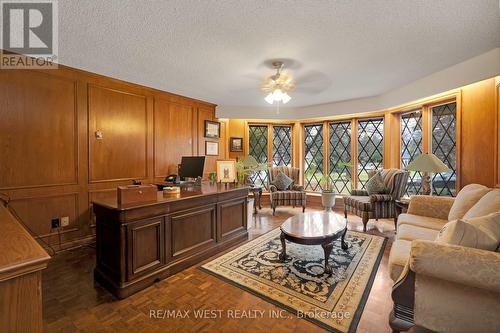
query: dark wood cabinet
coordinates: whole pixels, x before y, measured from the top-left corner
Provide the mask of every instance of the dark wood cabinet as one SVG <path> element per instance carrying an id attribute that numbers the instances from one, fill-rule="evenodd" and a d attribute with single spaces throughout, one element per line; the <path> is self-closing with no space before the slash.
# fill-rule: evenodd
<path id="1" fill-rule="evenodd" d="M 119 206 L 114 198 L 93 202 L 96 219 L 96 267 L 94 273 L 95 279 L 119 298 L 124 298 L 150 285 L 156 281 L 162 279 L 247 239 L 247 206 L 248 188 L 235 185 L 211 185 L 205 184 L 201 187 L 187 189 L 174 196 L 159 192 L 156 202 L 123 206 Z"/>

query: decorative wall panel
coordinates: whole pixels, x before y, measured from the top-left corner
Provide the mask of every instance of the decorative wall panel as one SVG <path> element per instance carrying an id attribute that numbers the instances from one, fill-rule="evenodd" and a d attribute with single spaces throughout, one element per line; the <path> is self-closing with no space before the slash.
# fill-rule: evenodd
<path id="1" fill-rule="evenodd" d="M 89 176 L 90 182 L 128 179 L 143 179 L 147 177 L 147 120 L 146 97 L 143 96 L 96 86 L 89 86 L 88 92 L 89 128 Z M 98 139 L 98 131 L 103 137 Z"/>
<path id="2" fill-rule="evenodd" d="M 0 188 L 15 188 L 70 184 L 77 184 L 77 123 L 76 100 L 76 84 L 74 80 L 49 75 L 32 71 L 8 70 L 0 70 Z"/>

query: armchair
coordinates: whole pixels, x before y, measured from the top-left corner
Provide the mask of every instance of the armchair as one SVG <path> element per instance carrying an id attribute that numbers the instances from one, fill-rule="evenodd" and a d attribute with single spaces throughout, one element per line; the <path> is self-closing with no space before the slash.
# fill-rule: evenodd
<path id="1" fill-rule="evenodd" d="M 446 244 L 441 244 L 428 240 L 413 240 L 411 244 L 410 256 L 403 272 L 393 287 L 392 296 L 395 304 L 390 316 L 390 325 L 394 332 L 405 331 L 414 325 L 423 331 L 442 332 L 498 332 L 500 328 L 500 320 L 497 313 L 500 308 L 500 283 L 498 279 L 498 273 L 500 269 L 500 253 L 472 248 Z"/>
<path id="2" fill-rule="evenodd" d="M 373 218 L 377 219 L 382 218 L 392 218 L 397 219 L 395 207 L 395 200 L 400 199 L 404 192 L 408 177 L 408 171 L 397 169 L 383 169 L 381 172 L 388 193 L 380 194 L 376 194 L 368 195 L 368 191 L 357 189 L 352 191 L 350 196 L 344 198 L 344 214 L 347 219 L 347 213 L 350 212 L 362 218 L 363 226 L 363 231 L 366 231 L 366 227 L 369 220 Z"/>
<path id="3" fill-rule="evenodd" d="M 271 208 L 273 209 L 273 216 L 278 206 L 283 205 L 302 206 L 304 213 L 306 205 L 306 193 L 301 185 L 298 184 L 299 180 L 299 170 L 298 168 L 283 166 L 269 168 L 269 188 Z M 276 177 L 280 172 L 291 178 L 294 182 L 285 190 L 279 190 L 273 183 Z"/>

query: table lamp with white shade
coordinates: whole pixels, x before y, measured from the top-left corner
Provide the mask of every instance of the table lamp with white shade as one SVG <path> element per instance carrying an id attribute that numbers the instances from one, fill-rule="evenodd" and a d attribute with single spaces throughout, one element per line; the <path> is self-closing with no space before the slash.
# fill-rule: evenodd
<path id="1" fill-rule="evenodd" d="M 424 194 L 428 194 L 432 195 L 432 186 L 431 173 L 439 173 L 451 171 L 437 156 L 432 153 L 424 153 L 417 156 L 414 160 L 410 162 L 406 169 L 410 171 L 417 171 L 423 173 L 422 182 L 422 190 Z"/>

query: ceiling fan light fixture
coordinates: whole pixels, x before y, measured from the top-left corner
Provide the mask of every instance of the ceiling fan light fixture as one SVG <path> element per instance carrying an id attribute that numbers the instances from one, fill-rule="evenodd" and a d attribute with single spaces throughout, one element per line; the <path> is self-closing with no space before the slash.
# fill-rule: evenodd
<path id="1" fill-rule="evenodd" d="M 282 94 L 282 103 L 284 104 L 288 103 L 291 99 L 291 98 L 286 92 Z"/>
<path id="2" fill-rule="evenodd" d="M 279 105 L 288 103 L 291 99 L 290 95 L 287 93 L 293 90 L 294 86 L 291 77 L 285 73 L 282 73 L 283 65 L 284 64 L 280 61 L 273 62 L 273 66 L 276 70 L 276 73 L 268 78 L 262 90 L 268 93 L 265 98 L 264 98 L 266 102 L 272 105 L 276 102 L 279 111 Z"/>
<path id="3" fill-rule="evenodd" d="M 274 100 L 273 93 L 269 93 L 265 98 L 265 101 L 270 104 L 273 104 Z"/>
<path id="4" fill-rule="evenodd" d="M 282 90 L 278 88 L 279 89 L 275 89 L 273 93 L 273 97 L 274 101 L 277 101 L 278 102 L 282 100 L 283 94 Z"/>

